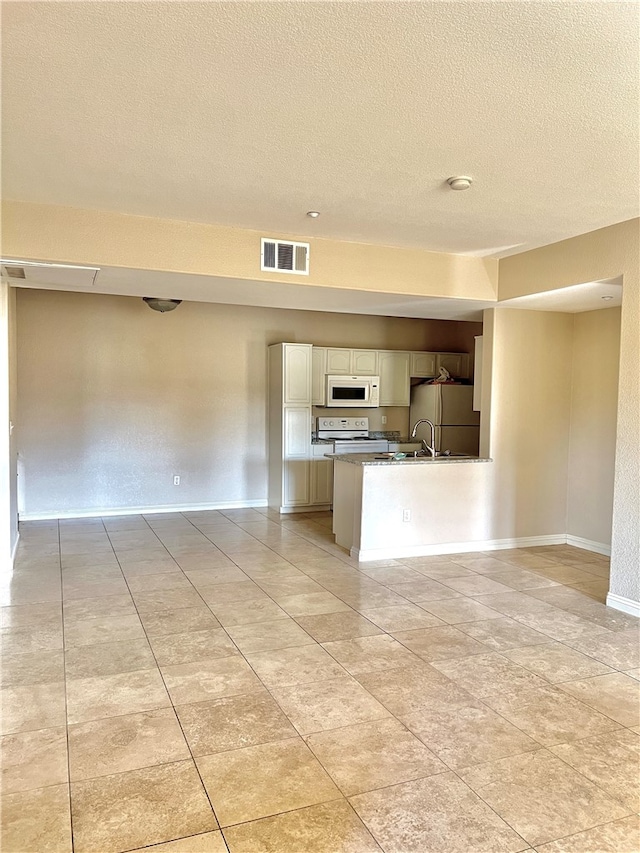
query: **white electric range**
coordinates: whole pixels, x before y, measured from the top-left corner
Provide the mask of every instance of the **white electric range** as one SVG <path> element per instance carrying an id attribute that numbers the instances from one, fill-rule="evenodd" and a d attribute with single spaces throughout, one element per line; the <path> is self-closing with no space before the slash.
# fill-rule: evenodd
<path id="1" fill-rule="evenodd" d="M 330 417 L 317 417 L 317 439 L 334 440 L 334 450 L 335 454 L 352 453 L 375 453 L 388 451 L 388 441 L 384 439 L 369 438 L 369 421 L 368 417 L 344 418 L 328 416 Z"/>

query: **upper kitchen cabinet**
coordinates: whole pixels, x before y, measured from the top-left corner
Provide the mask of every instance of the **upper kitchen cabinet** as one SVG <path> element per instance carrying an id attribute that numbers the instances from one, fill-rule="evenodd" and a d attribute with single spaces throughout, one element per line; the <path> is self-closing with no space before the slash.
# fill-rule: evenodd
<path id="1" fill-rule="evenodd" d="M 435 377 L 437 374 L 436 366 L 437 354 L 432 352 L 411 352 L 411 377 L 428 378 Z"/>
<path id="2" fill-rule="evenodd" d="M 328 348 L 326 351 L 326 373 L 332 375 L 342 375 L 351 373 L 351 350 L 344 348 Z"/>
<path id="3" fill-rule="evenodd" d="M 378 375 L 378 352 L 374 350 L 358 350 L 343 348 L 327 348 L 326 353 L 326 373 L 330 375 Z"/>
<path id="4" fill-rule="evenodd" d="M 326 387 L 325 376 L 328 372 L 326 368 L 327 352 L 326 348 L 314 346 L 312 350 L 312 405 L 324 406 L 326 401 Z"/>
<path id="5" fill-rule="evenodd" d="M 283 376 L 283 404 L 311 404 L 312 382 L 312 346 L 305 344 L 283 344 L 282 360 Z"/>
<path id="6" fill-rule="evenodd" d="M 445 368 L 449 373 L 453 379 L 464 379 L 469 378 L 469 355 L 465 353 L 436 353 L 436 375 L 439 374 L 440 368 Z"/>
<path id="7" fill-rule="evenodd" d="M 379 375 L 379 355 L 377 351 L 373 350 L 351 350 L 351 362 L 352 374 L 358 376 L 372 375 L 373 376 Z"/>
<path id="8" fill-rule="evenodd" d="M 377 354 L 380 380 L 380 406 L 410 406 L 410 378 L 411 356 L 410 352 L 382 351 Z"/>

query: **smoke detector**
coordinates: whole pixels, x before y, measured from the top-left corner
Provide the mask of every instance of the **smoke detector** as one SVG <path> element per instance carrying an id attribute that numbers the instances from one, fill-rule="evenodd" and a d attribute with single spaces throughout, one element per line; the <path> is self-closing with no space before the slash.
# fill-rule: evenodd
<path id="1" fill-rule="evenodd" d="M 171 311 L 175 309 L 180 304 L 182 300 L 172 299 L 166 299 L 154 297 L 143 297 L 143 301 L 151 308 L 156 311 L 163 313 Z"/>
<path id="2" fill-rule="evenodd" d="M 469 189 L 472 183 L 472 178 L 468 176 L 454 176 L 447 179 L 447 183 L 452 190 L 459 191 L 465 190 Z"/>

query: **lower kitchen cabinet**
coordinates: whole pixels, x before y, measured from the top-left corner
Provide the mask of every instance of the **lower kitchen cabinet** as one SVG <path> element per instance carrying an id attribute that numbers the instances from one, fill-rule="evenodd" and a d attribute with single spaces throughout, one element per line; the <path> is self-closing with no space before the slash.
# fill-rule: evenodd
<path id="1" fill-rule="evenodd" d="M 282 465 L 283 488 L 282 493 L 282 507 L 285 511 L 287 507 L 295 508 L 300 507 L 331 506 L 333 498 L 333 461 L 324 457 L 325 453 L 333 451 L 330 446 L 312 447 L 312 455 L 308 458 L 298 458 L 288 457 L 283 460 Z"/>
<path id="2" fill-rule="evenodd" d="M 311 504 L 316 505 L 328 505 L 332 504 L 333 498 L 333 460 L 325 458 L 325 454 L 333 450 L 332 446 L 324 445 L 312 447 L 311 468 Z"/>
<path id="3" fill-rule="evenodd" d="M 283 461 L 283 507 L 306 505 L 310 503 L 310 459 L 298 459 L 288 458 Z"/>
<path id="4" fill-rule="evenodd" d="M 310 476 L 309 439 L 311 423 L 310 409 L 304 406 L 298 407 L 287 406 L 284 410 L 284 419 L 283 500 L 283 506 L 292 506 L 308 504 L 310 500 Z"/>

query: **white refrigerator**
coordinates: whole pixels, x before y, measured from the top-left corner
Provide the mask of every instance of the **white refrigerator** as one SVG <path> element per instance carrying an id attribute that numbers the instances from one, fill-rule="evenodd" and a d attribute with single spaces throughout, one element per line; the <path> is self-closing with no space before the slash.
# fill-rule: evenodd
<path id="1" fill-rule="evenodd" d="M 410 419 L 410 430 L 419 419 L 426 418 L 434 423 L 436 450 L 441 453 L 448 451 L 473 455 L 479 455 L 479 433 L 480 413 L 473 410 L 473 385 L 451 385 L 434 383 L 413 386 L 411 390 Z M 419 426 L 417 436 L 429 440 L 429 429 L 427 424 Z"/>

